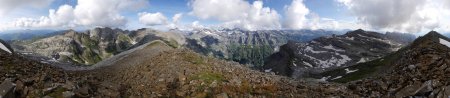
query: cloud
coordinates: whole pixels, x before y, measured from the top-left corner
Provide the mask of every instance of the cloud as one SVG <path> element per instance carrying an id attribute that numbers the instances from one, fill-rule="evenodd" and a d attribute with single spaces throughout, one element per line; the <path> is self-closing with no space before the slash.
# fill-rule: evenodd
<path id="1" fill-rule="evenodd" d="M 68 5 L 63 5 L 59 7 L 58 10 L 50 9 L 49 12 L 49 16 L 43 16 L 38 19 L 28 18 L 20 18 L 13 22 L 13 26 L 18 27 L 52 27 L 61 26 L 65 27 L 69 26 L 73 26 L 73 25 L 69 23 L 74 19 L 73 10 L 72 6 Z"/>
<path id="2" fill-rule="evenodd" d="M 120 12 L 125 10 L 132 9 L 138 9 L 144 7 L 149 4 L 148 3 L 148 2 L 144 0 L 78 0 L 78 3 L 74 11 L 76 18 L 75 22 L 78 24 L 85 26 L 98 26 L 113 27 L 117 27 L 124 26 L 127 22 L 126 18 L 120 14 Z"/>
<path id="3" fill-rule="evenodd" d="M 0 15 L 4 15 L 11 11 L 13 11 L 18 8 L 23 7 L 41 8 L 42 8 L 46 7 L 51 4 L 54 0 L 1 0 L 0 3 Z"/>
<path id="4" fill-rule="evenodd" d="M 121 27 L 126 25 L 127 19 L 123 16 L 121 14 L 122 11 L 127 11 L 141 9 L 148 6 L 148 1 L 144 0 L 78 0 L 77 5 L 73 7 L 69 5 L 63 5 L 59 7 L 56 11 L 50 8 L 48 16 L 42 16 L 39 18 L 26 18 L 24 17 L 16 19 L 16 21 L 11 22 L 11 25 L 15 27 L 24 27 L 41 28 L 45 27 L 49 28 L 56 27 L 56 28 L 61 27 L 72 27 L 79 26 L 92 27 L 96 26 L 109 27 Z"/>
<path id="5" fill-rule="evenodd" d="M 173 23 L 178 23 L 181 18 L 183 15 L 183 13 L 179 13 L 175 14 L 172 18 Z"/>
<path id="6" fill-rule="evenodd" d="M 445 10 L 443 6 L 450 5 L 440 2 L 436 2 L 436 0 L 336 0 L 344 5 L 351 11 L 352 15 L 356 16 L 359 22 L 370 25 L 371 27 L 376 29 L 391 30 L 406 32 L 420 32 L 423 30 L 427 30 L 439 28 L 443 24 L 439 22 L 443 19 Z"/>
<path id="7" fill-rule="evenodd" d="M 280 16 L 276 11 L 268 7 L 263 7 L 263 1 L 254 1 L 252 5 L 248 1 L 240 0 L 192 0 L 189 5 L 192 9 L 191 14 L 201 19 L 210 19 L 217 20 L 223 22 L 223 26 L 229 28 L 240 28 L 250 30 L 273 29 L 277 29 L 281 28 L 279 20 Z"/>
<path id="8" fill-rule="evenodd" d="M 293 0 L 291 4 L 291 5 L 285 7 L 285 16 L 286 18 L 284 22 L 284 26 L 285 28 L 294 29 L 300 29 L 304 28 L 306 20 L 307 20 L 306 15 L 308 15 L 310 11 L 309 10 L 303 3 L 303 0 Z"/>
<path id="9" fill-rule="evenodd" d="M 162 13 L 159 12 L 155 13 L 151 13 L 143 12 L 138 14 L 139 18 L 139 22 L 141 23 L 149 26 L 162 25 L 168 24 L 167 16 L 166 18 Z"/>
<path id="10" fill-rule="evenodd" d="M 194 0 L 190 2 L 190 6 L 192 7 L 192 12 L 190 12 L 201 19 L 214 19 L 222 21 L 230 21 L 240 19 L 246 17 L 246 12 L 247 14 L 248 9 L 250 9 L 250 5 L 247 1 L 241 0 Z"/>

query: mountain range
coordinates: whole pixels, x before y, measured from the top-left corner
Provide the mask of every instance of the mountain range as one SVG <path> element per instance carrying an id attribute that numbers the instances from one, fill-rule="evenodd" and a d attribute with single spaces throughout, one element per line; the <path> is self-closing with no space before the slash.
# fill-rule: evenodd
<path id="1" fill-rule="evenodd" d="M 0 90 L 7 91 L 1 95 L 24 97 L 162 97 L 434 97 L 440 98 L 450 95 L 449 77 L 447 75 L 450 71 L 447 65 L 450 65 L 448 58 L 450 51 L 450 39 L 434 31 L 417 38 L 411 34 L 393 33 L 389 32 L 384 34 L 370 31 L 359 30 L 351 31 L 341 35 L 325 35 L 321 37 L 313 38 L 309 41 L 298 41 L 288 40 L 286 44 L 280 46 L 278 52 L 271 54 L 265 61 L 264 65 L 259 67 L 251 67 L 219 57 L 215 54 L 200 52 L 189 46 L 193 44 L 187 40 L 201 39 L 200 47 L 213 46 L 236 37 L 228 37 L 221 39 L 215 35 L 201 36 L 193 33 L 174 30 L 167 32 L 160 32 L 149 29 L 141 29 L 133 31 L 122 31 L 117 29 L 103 28 L 98 28 L 82 32 L 70 31 L 62 34 L 31 41 L 13 41 L 10 50 L 15 51 L 10 53 L 4 49 L 0 50 L 0 80 Z M 41 47 L 46 45 L 55 48 L 66 45 L 70 47 L 79 45 L 83 51 L 91 51 L 95 49 L 94 53 L 106 52 L 111 53 L 110 57 L 103 58 L 94 64 L 78 69 L 69 70 L 44 62 L 40 59 L 30 58 L 23 50 L 32 49 L 23 46 Z M 243 36 L 247 33 L 239 33 L 243 40 L 247 38 L 253 39 L 258 37 Z M 269 40 L 251 42 L 252 45 L 258 45 Z M 89 46 L 86 42 L 95 42 L 95 48 Z M 71 44 L 64 43 L 65 39 L 70 39 Z M 248 44 L 248 41 L 240 41 L 235 39 L 234 41 Z M 113 52 L 109 51 L 107 47 L 115 47 Z M 3 45 L 9 47 L 8 43 L 2 41 Z M 266 33 L 253 33 L 259 36 Z M 53 48 L 40 48 L 48 51 Z M 127 36 L 126 40 L 120 36 Z M 67 59 L 73 56 L 66 56 Z M 275 35 L 265 35 L 270 37 Z M 68 48 L 59 48 L 63 50 Z"/>
<path id="2" fill-rule="evenodd" d="M 330 70 L 349 66 L 369 61 L 383 57 L 388 54 L 396 51 L 414 40 L 415 36 L 410 34 L 394 33 L 388 32 L 384 34 L 358 29 L 360 30 L 350 31 L 345 34 L 320 37 L 307 42 L 297 42 L 291 41 L 281 47 L 279 52 L 275 53 L 266 59 L 264 66 L 260 69 L 267 72 L 273 72 L 277 74 L 296 78 L 313 77 L 317 74 Z"/>
<path id="3" fill-rule="evenodd" d="M 326 35 L 336 34 L 336 31 L 314 30 L 272 30 L 250 31 L 235 29 L 214 30 L 208 29 L 200 29 L 192 31 L 188 31 L 172 30 L 165 32 L 149 29 L 141 29 L 130 31 L 118 29 L 104 28 L 96 28 L 82 32 L 70 30 L 51 36 L 25 40 L 18 40 L 12 41 L 12 46 L 18 51 L 25 53 L 34 53 L 34 56 L 43 56 L 37 59 L 45 58 L 50 62 L 58 61 L 72 63 L 78 65 L 92 65 L 98 62 L 111 57 L 121 52 L 138 46 L 157 39 L 162 39 L 172 45 L 178 45 L 189 48 L 201 54 L 238 62 L 244 64 L 262 66 L 264 62 L 264 59 L 274 52 L 278 51 L 278 47 L 290 40 L 301 41 L 307 41 L 311 39 Z"/>
<path id="4" fill-rule="evenodd" d="M 84 31 L 86 32 L 78 32 L 71 30 L 69 30 L 63 33 L 52 36 L 37 39 L 29 40 L 23 40 L 13 41 L 12 44 L 15 49 L 23 53 L 30 53 L 48 58 L 52 61 L 69 62 L 78 65 L 92 65 L 98 62 L 111 57 L 121 52 L 148 42 L 159 39 L 164 39 L 158 36 L 159 32 L 155 30 L 145 29 L 141 29 L 134 31 L 125 31 L 120 29 L 102 28 L 95 28 L 95 29 Z"/>

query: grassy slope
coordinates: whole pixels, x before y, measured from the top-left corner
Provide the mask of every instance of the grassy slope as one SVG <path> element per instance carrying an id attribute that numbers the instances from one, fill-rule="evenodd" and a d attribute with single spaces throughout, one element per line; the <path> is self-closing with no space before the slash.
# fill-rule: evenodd
<path id="1" fill-rule="evenodd" d="M 401 54 L 405 51 L 406 48 L 403 48 L 398 51 L 394 53 L 392 53 L 382 58 L 376 59 L 368 62 L 362 63 L 357 64 L 352 66 L 337 69 L 325 72 L 321 74 L 320 75 L 324 77 L 327 76 L 333 76 L 330 78 L 333 78 L 337 76 L 342 76 L 342 78 L 341 78 L 333 80 L 331 81 L 334 82 L 344 83 L 361 79 L 382 74 L 390 69 L 390 65 L 400 58 Z M 353 70 L 358 69 L 358 71 L 352 73 L 346 74 L 346 68 L 350 69 L 348 70 Z"/>

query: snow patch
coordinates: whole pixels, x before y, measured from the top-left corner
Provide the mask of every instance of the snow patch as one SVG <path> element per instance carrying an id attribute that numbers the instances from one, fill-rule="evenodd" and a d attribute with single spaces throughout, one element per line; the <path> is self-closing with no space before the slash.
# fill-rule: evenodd
<path id="1" fill-rule="evenodd" d="M 9 53 L 12 53 L 11 50 L 9 50 L 6 46 L 1 43 L 0 44 L 0 49 L 1 49 Z"/>
<path id="2" fill-rule="evenodd" d="M 439 42 L 444 45 L 450 48 L 450 42 L 448 42 L 448 41 L 441 38 L 439 38 Z"/>
<path id="3" fill-rule="evenodd" d="M 331 45 L 325 46 L 323 48 L 331 50 L 338 51 L 340 52 L 345 51 L 345 50 L 334 48 L 334 46 L 330 44 Z"/>
<path id="4" fill-rule="evenodd" d="M 345 69 L 346 73 L 346 74 L 351 73 L 358 71 L 358 69 L 352 70 L 351 70 L 348 68 Z"/>
<path id="5" fill-rule="evenodd" d="M 303 61 L 303 62 L 306 66 L 313 67 L 310 63 Z"/>
<path id="6" fill-rule="evenodd" d="M 63 55 L 68 56 L 72 55 L 72 53 L 68 52 L 59 52 L 59 55 Z"/>
<path id="7" fill-rule="evenodd" d="M 354 40 L 354 37 L 346 37 L 346 39 L 350 40 Z"/>
<path id="8" fill-rule="evenodd" d="M 342 76 L 337 76 L 337 77 L 330 79 L 333 80 L 334 80 L 342 78 Z"/>
<path id="9" fill-rule="evenodd" d="M 315 53 L 326 53 L 328 51 L 317 51 L 313 50 L 313 48 L 309 46 L 306 46 L 305 51 L 309 51 L 309 52 L 317 54 Z"/>
<path id="10" fill-rule="evenodd" d="M 367 59 L 366 58 L 362 58 L 357 62 L 355 63 L 362 63 L 367 62 Z"/>
<path id="11" fill-rule="evenodd" d="M 327 77 L 322 77 L 322 78 L 318 80 L 320 81 L 324 81 L 325 83 L 327 79 L 328 80 L 331 76 L 325 76 Z"/>
<path id="12" fill-rule="evenodd" d="M 305 54 L 304 56 L 308 57 L 309 58 L 314 61 L 315 61 L 316 64 L 320 66 L 320 68 L 326 68 L 334 66 L 341 66 L 347 62 L 353 60 L 346 55 L 344 55 L 337 53 L 334 54 L 341 57 L 341 59 L 334 56 L 330 56 L 332 57 L 330 59 L 322 60 L 316 58 Z"/>
<path id="13" fill-rule="evenodd" d="M 266 73 L 272 72 L 270 71 L 273 69 L 268 69 L 264 70 Z"/>

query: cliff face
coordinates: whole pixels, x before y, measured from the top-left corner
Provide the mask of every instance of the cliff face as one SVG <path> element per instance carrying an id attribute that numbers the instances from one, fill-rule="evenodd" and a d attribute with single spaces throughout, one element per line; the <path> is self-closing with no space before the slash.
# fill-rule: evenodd
<path id="1" fill-rule="evenodd" d="M 269 57 L 261 70 L 275 72 L 276 74 L 285 75 L 295 78 L 310 77 L 314 77 L 316 74 L 333 69 L 345 67 L 352 65 L 369 61 L 382 57 L 392 52 L 396 51 L 413 40 L 404 40 L 398 41 L 397 38 L 408 37 L 407 35 L 398 37 L 390 35 L 394 34 L 383 34 L 375 32 L 366 31 L 360 30 L 355 30 L 347 33 L 343 35 L 336 35 L 317 38 L 311 41 L 307 42 L 300 42 L 287 44 L 280 48 L 289 48 L 287 49 L 280 49 L 280 54 L 287 53 L 293 53 L 288 55 L 282 55 L 276 54 Z M 289 59 L 281 61 L 277 58 L 289 58 Z M 280 70 L 276 69 L 290 69 L 290 71 Z"/>

